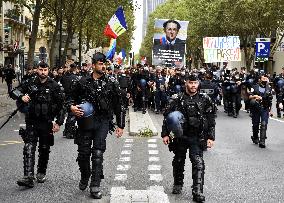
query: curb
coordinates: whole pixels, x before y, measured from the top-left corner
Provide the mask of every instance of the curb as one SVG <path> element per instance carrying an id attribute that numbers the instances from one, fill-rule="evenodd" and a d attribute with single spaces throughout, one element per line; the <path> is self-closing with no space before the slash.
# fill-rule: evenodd
<path id="1" fill-rule="evenodd" d="M 143 115 L 141 111 L 136 112 L 135 113 L 131 107 L 129 109 L 129 135 L 131 136 L 135 136 L 139 134 L 141 130 L 147 128 L 153 131 L 153 136 L 157 136 L 158 134 L 158 132 L 148 112 L 147 112 L 144 114 Z"/>

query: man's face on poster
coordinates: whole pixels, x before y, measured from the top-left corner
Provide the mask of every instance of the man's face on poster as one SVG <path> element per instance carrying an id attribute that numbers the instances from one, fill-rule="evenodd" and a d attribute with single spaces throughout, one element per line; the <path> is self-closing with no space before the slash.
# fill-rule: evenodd
<path id="1" fill-rule="evenodd" d="M 167 39 L 167 40 L 171 41 L 175 40 L 179 30 L 178 31 L 178 27 L 176 23 L 170 22 L 171 23 L 167 23 L 167 25 L 164 31 L 165 31 Z"/>

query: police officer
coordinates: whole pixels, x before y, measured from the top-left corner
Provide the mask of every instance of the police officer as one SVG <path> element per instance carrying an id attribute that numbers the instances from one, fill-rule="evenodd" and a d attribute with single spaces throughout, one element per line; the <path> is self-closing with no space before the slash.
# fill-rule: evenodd
<path id="1" fill-rule="evenodd" d="M 154 95 L 155 101 L 155 113 L 158 114 L 162 111 L 162 104 L 165 104 L 167 99 L 166 92 L 166 78 L 162 76 L 162 70 L 158 68 L 156 71 L 156 75 L 154 79 L 155 87 L 155 97 Z"/>
<path id="2" fill-rule="evenodd" d="M 8 93 L 9 95 L 13 87 L 12 85 L 13 81 L 14 78 L 15 80 L 16 76 L 15 71 L 12 65 L 13 64 L 9 64 L 6 68 L 4 68 L 3 72 L 5 79 L 5 80 L 7 84 Z"/>
<path id="3" fill-rule="evenodd" d="M 79 78 L 76 74 L 76 65 L 74 64 L 70 64 L 68 68 L 68 70 L 62 77 L 60 81 L 61 84 L 64 89 L 64 92 L 67 98 L 71 93 L 71 90 L 72 86 L 75 82 L 79 80 Z M 69 111 L 67 117 L 65 124 L 65 127 L 63 133 L 63 137 L 67 137 L 65 138 L 70 139 L 74 138 L 76 131 L 77 130 L 75 124 L 76 124 L 76 120 L 73 114 Z"/>
<path id="4" fill-rule="evenodd" d="M 11 93 L 13 99 L 21 100 L 23 106 L 27 105 L 27 111 L 25 114 L 26 129 L 21 129 L 20 132 L 24 142 L 23 154 L 24 164 L 24 177 L 16 182 L 20 186 L 25 186 L 30 188 L 34 187 L 34 175 L 35 153 L 38 140 L 39 142 L 38 150 L 39 154 L 36 179 L 40 184 L 46 181 L 46 172 L 49 158 L 50 146 L 54 146 L 54 138 L 53 133 L 58 132 L 64 121 L 64 111 L 63 109 L 64 95 L 59 85 L 52 79 L 48 77 L 49 67 L 44 63 L 40 63 L 37 69 L 37 76 L 27 82 L 23 83 L 15 89 Z"/>
<path id="5" fill-rule="evenodd" d="M 207 147 L 212 148 L 215 138 L 215 118 L 214 105 L 209 97 L 205 94 L 200 94 L 198 91 L 199 82 L 197 76 L 193 75 L 189 75 L 186 79 L 185 87 L 186 87 L 185 93 L 178 94 L 180 95 L 171 102 L 164 114 L 164 119 L 161 136 L 162 136 L 164 144 L 169 144 L 169 149 L 175 153 L 172 164 L 174 181 L 172 194 L 180 194 L 183 186 L 184 173 L 184 168 L 187 150 L 189 148 L 189 155 L 192 165 L 192 175 L 193 183 L 192 188 L 193 200 L 199 202 L 204 202 L 205 198 L 203 194 L 204 176 L 205 166 L 203 158 L 203 147 Z M 203 133 L 205 131 L 209 132 L 206 139 Z M 170 137 L 171 131 L 175 136 L 172 140 Z"/>
<path id="6" fill-rule="evenodd" d="M 120 70 L 118 77 L 118 82 L 121 89 L 122 95 L 124 95 L 124 101 L 125 109 L 129 108 L 128 107 L 131 90 L 131 77 L 125 74 L 125 70 Z"/>
<path id="7" fill-rule="evenodd" d="M 251 104 L 252 122 L 253 135 L 251 138 L 254 144 L 259 144 L 260 149 L 261 148 L 265 148 L 265 143 L 267 126 L 269 117 L 269 115 L 272 115 L 271 110 L 273 96 L 272 95 L 271 89 L 268 83 L 268 77 L 264 74 L 260 76 L 259 83 L 255 85 L 251 88 L 249 99 L 251 100 Z M 260 136 L 257 135 L 260 134 Z"/>
<path id="8" fill-rule="evenodd" d="M 93 72 L 91 76 L 87 77 L 82 77 L 76 84 L 72 92 L 72 96 L 67 100 L 69 109 L 77 117 L 78 129 L 78 133 L 75 142 L 78 146 L 78 155 L 77 159 L 81 175 L 81 179 L 79 185 L 79 189 L 84 190 L 87 188 L 90 176 L 91 176 L 90 189 L 91 196 L 96 199 L 102 198 L 102 195 L 100 185 L 103 178 L 103 155 L 106 149 L 106 139 L 108 132 L 110 130 L 110 123 L 113 119 L 113 112 L 116 116 L 117 127 L 116 132 L 117 137 L 122 136 L 125 123 L 125 112 L 122 98 L 119 86 L 116 80 L 109 78 L 105 73 L 106 65 L 105 67 L 106 58 L 104 54 L 99 52 L 94 55 L 93 62 Z M 92 161 L 92 167 L 90 167 L 90 156 Z"/>
<path id="9" fill-rule="evenodd" d="M 282 101 L 281 101 L 284 94 L 284 66 L 282 69 L 282 73 L 275 77 L 275 80 L 274 78 L 273 83 L 276 95 L 277 103 L 276 101 L 277 117 L 280 118 L 281 118 L 282 114 L 281 116 L 281 110 L 283 109 L 279 108 L 283 105 Z"/>
<path id="10" fill-rule="evenodd" d="M 216 105 L 218 94 L 219 94 L 219 90 L 217 84 L 212 82 L 213 77 L 213 73 L 209 71 L 208 70 L 205 74 L 204 79 L 205 80 L 201 82 L 200 87 L 200 92 L 203 93 L 207 94 Z"/>

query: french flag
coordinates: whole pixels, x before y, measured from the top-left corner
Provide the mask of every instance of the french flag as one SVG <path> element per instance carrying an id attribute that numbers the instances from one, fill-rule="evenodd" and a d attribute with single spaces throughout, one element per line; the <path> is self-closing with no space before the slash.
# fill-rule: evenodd
<path id="1" fill-rule="evenodd" d="M 104 35 L 108 36 L 115 39 L 122 34 L 127 30 L 127 26 L 124 13 L 123 8 L 120 6 L 110 20 L 107 25 L 104 31 Z"/>

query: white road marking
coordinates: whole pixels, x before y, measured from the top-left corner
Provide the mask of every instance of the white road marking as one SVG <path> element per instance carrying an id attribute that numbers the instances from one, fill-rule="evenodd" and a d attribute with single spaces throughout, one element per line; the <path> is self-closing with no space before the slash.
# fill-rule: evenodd
<path id="1" fill-rule="evenodd" d="M 14 130 L 14 132 L 19 132 L 19 130 Z"/>
<path id="2" fill-rule="evenodd" d="M 149 157 L 149 162 L 159 162 L 160 160 L 160 158 L 158 157 Z"/>
<path id="3" fill-rule="evenodd" d="M 127 179 L 127 174 L 115 174 L 115 179 L 113 180 L 120 181 L 126 181 Z"/>
<path id="4" fill-rule="evenodd" d="M 125 187 L 112 187 L 110 193 L 110 203 L 124 203 L 137 202 L 162 203 L 170 203 L 168 196 L 164 191 L 164 188 L 161 186 L 149 186 L 151 187 L 146 190 L 126 190 Z"/>
<path id="5" fill-rule="evenodd" d="M 131 160 L 130 157 L 120 157 L 119 161 L 122 162 L 129 162 Z"/>
<path id="6" fill-rule="evenodd" d="M 8 144 L 0 144 L 0 146 L 6 146 Z"/>
<path id="7" fill-rule="evenodd" d="M 19 124 L 19 127 L 25 127 L 27 125 L 25 124 Z"/>
<path id="8" fill-rule="evenodd" d="M 156 155 L 160 152 L 157 150 L 150 150 L 148 151 L 150 155 Z"/>
<path id="9" fill-rule="evenodd" d="M 126 148 L 130 148 L 134 145 L 132 144 L 124 144 L 123 148 L 124 147 Z"/>
<path id="10" fill-rule="evenodd" d="M 132 143 L 133 141 L 133 139 L 125 139 L 125 142 L 128 143 Z"/>
<path id="11" fill-rule="evenodd" d="M 129 165 L 118 165 L 117 168 L 118 171 L 126 171 L 130 169 L 132 167 Z"/>
<path id="12" fill-rule="evenodd" d="M 157 139 L 150 139 L 149 138 L 148 143 L 156 143 L 157 141 Z"/>
<path id="13" fill-rule="evenodd" d="M 130 155 L 131 154 L 131 150 L 122 150 L 121 153 L 123 155 Z"/>
<path id="14" fill-rule="evenodd" d="M 150 179 L 151 181 L 155 181 L 159 182 L 163 180 L 163 176 L 160 174 L 148 174 L 150 175 Z"/>
<path id="15" fill-rule="evenodd" d="M 16 144 L 23 143 L 22 141 L 3 141 L 3 142 Z"/>
<path id="16" fill-rule="evenodd" d="M 161 165 L 149 165 L 148 168 L 149 171 L 156 171 L 161 170 Z"/>
<path id="17" fill-rule="evenodd" d="M 148 148 L 157 148 L 157 144 L 148 144 Z"/>

